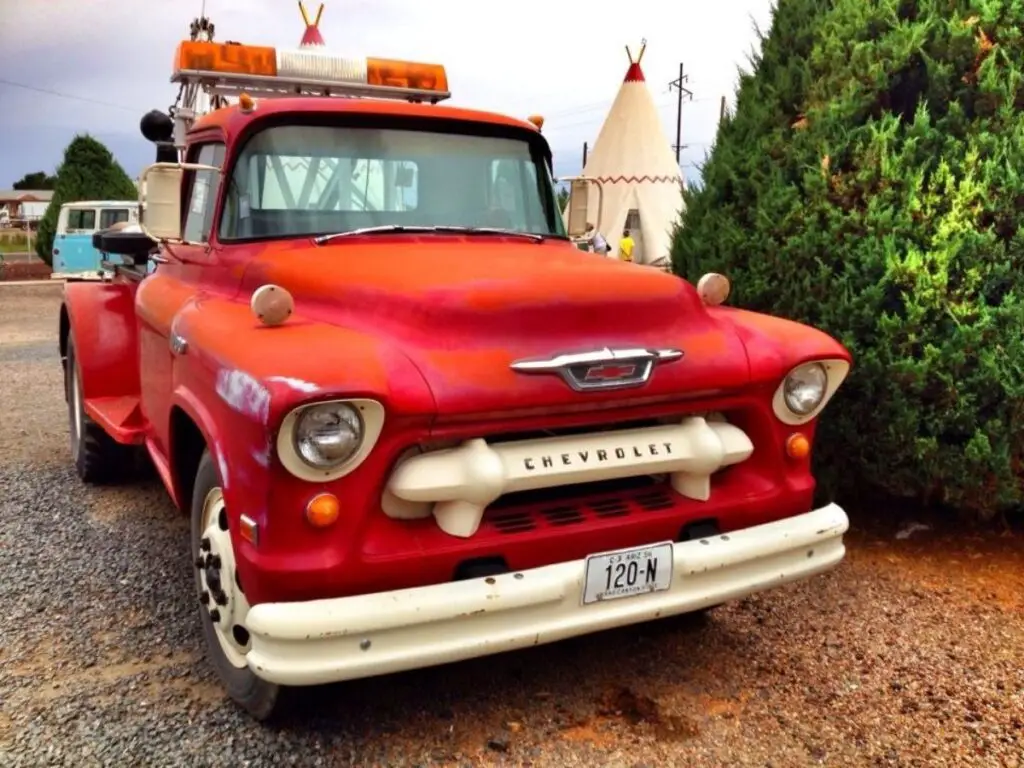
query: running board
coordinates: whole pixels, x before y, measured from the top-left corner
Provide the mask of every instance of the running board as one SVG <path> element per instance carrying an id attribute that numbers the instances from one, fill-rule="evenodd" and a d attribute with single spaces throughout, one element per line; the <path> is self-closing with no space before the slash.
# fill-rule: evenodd
<path id="1" fill-rule="evenodd" d="M 120 396 L 118 397 L 103 397 L 89 398 L 84 401 L 85 413 L 102 427 L 116 442 L 127 445 L 138 445 L 144 442 L 144 423 L 140 407 L 139 396 Z"/>

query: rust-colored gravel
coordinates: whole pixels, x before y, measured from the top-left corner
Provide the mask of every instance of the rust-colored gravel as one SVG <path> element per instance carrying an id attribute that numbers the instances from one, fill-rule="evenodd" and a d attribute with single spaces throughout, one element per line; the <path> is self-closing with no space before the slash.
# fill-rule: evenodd
<path id="1" fill-rule="evenodd" d="M 1024 766 L 1024 535 L 960 534 L 949 526 L 896 539 L 898 509 L 887 522 L 869 524 L 856 517 L 847 561 L 832 573 L 718 609 L 705 619 L 677 618 L 465 663 L 301 692 L 284 725 L 272 728 L 250 722 L 223 699 L 201 656 L 188 577 L 186 526 L 155 481 L 105 491 L 83 487 L 70 469 L 55 335 L 59 287 L 0 287 L 0 655 L 0 766 L 90 765 L 307 765 L 756 766 Z"/>

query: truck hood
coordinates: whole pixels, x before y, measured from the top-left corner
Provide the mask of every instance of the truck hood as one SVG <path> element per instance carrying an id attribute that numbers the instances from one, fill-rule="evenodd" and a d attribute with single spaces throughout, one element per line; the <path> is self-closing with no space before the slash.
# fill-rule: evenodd
<path id="1" fill-rule="evenodd" d="M 663 272 L 585 253 L 561 241 L 538 243 L 521 240 L 431 236 L 427 237 L 379 237 L 317 247 L 307 241 L 268 245 L 247 268 L 243 281 L 244 296 L 267 282 L 287 288 L 295 298 L 296 316 L 288 322 L 323 322 L 374 335 L 401 350 L 420 370 L 442 415 L 555 407 L 625 398 L 629 400 L 703 394 L 741 387 L 750 380 L 746 349 L 730 324 L 718 322 L 707 312 L 691 284 Z M 682 358 L 657 364 L 645 385 L 629 389 L 577 392 L 558 375 L 517 372 L 510 367 L 513 362 L 606 348 L 682 350 Z"/>

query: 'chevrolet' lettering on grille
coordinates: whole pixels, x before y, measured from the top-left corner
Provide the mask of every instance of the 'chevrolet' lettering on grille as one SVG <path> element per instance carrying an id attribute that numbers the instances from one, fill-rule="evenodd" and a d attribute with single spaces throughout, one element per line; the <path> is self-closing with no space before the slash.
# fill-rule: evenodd
<path id="1" fill-rule="evenodd" d="M 533 471 L 539 468 L 552 468 L 556 466 L 571 466 L 590 465 L 615 460 L 623 460 L 628 457 L 643 458 L 651 456 L 673 455 L 671 441 L 670 442 L 652 443 L 643 446 L 619 447 L 612 449 L 601 449 L 523 458 L 523 463 L 526 470 Z"/>

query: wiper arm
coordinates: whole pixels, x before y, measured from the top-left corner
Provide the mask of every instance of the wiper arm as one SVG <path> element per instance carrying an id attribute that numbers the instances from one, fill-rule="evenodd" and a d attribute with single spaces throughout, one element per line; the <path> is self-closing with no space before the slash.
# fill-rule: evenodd
<path id="1" fill-rule="evenodd" d="M 406 232 L 415 233 L 432 232 L 437 231 L 437 227 L 425 226 L 381 225 L 382 226 L 367 227 L 319 236 L 314 238 L 313 242 L 318 245 L 322 245 L 334 239 L 343 237 L 373 234 L 400 233 Z"/>
<path id="2" fill-rule="evenodd" d="M 445 233 L 468 234 L 520 237 L 529 239 L 536 242 L 544 242 L 544 235 L 507 229 L 486 227 L 452 226 L 428 226 L 382 225 L 378 226 L 361 228 L 318 236 L 313 239 L 315 244 L 322 245 L 337 238 L 374 234 L 403 233 Z"/>
<path id="3" fill-rule="evenodd" d="M 439 226 L 432 228 L 438 232 L 468 234 L 477 234 L 503 236 L 520 237 L 526 238 L 537 242 L 541 242 L 545 239 L 543 235 L 501 228 L 483 227 L 449 226 Z"/>

